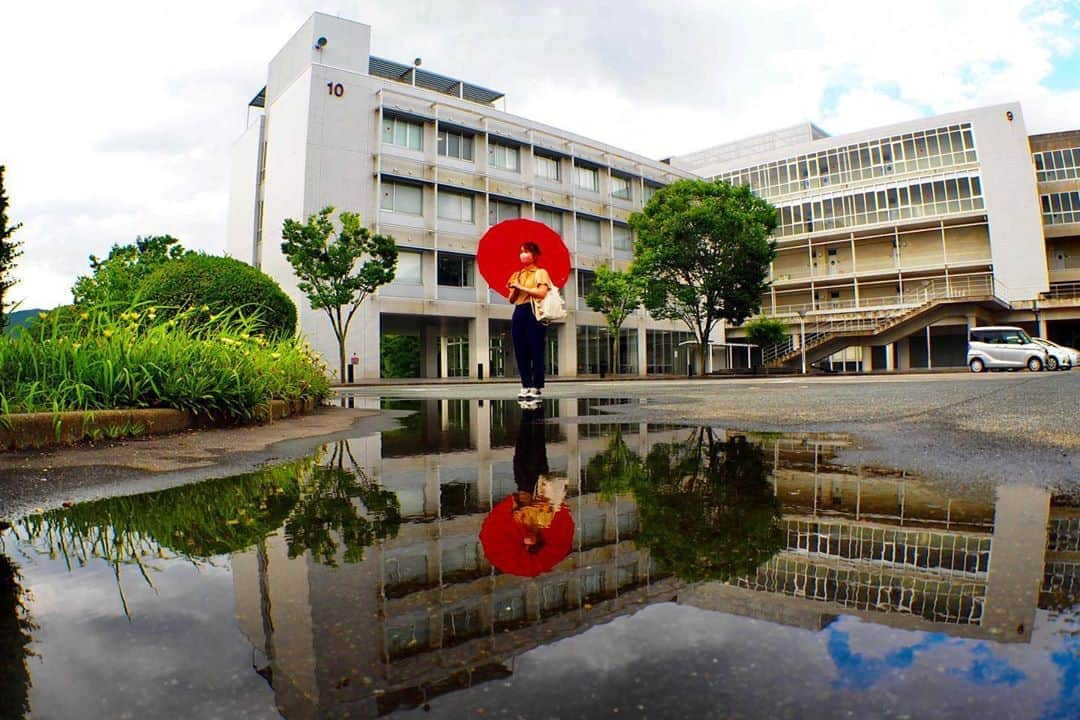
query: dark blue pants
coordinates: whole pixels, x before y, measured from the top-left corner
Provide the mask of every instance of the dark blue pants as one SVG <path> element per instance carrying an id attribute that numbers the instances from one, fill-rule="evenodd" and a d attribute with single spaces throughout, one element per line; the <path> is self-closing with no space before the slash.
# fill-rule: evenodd
<path id="1" fill-rule="evenodd" d="M 516 306 L 513 314 L 511 332 L 517 364 L 523 387 L 543 388 L 545 383 L 545 369 L 544 365 L 545 353 L 546 326 L 537 321 L 530 303 L 527 302 Z"/>

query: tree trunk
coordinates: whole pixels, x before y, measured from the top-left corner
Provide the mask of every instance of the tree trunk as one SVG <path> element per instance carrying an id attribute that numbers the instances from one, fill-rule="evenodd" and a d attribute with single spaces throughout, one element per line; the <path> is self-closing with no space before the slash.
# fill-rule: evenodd
<path id="1" fill-rule="evenodd" d="M 346 384 L 346 342 L 344 337 L 338 338 L 339 348 L 340 374 L 342 384 Z"/>

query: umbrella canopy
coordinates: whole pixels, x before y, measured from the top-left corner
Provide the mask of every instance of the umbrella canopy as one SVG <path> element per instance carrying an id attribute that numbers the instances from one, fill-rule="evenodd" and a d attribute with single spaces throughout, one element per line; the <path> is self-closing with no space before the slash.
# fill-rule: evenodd
<path id="1" fill-rule="evenodd" d="M 568 555 L 573 545 L 574 523 L 568 508 L 560 508 L 555 514 L 550 527 L 539 530 L 542 543 L 537 552 L 530 552 L 524 544 L 525 528 L 513 519 L 514 497 L 509 496 L 495 506 L 485 519 L 480 532 L 480 538 L 485 555 L 494 566 L 504 573 L 527 577 L 534 577 L 551 569 Z"/>
<path id="2" fill-rule="evenodd" d="M 527 219 L 512 219 L 503 221 L 490 228 L 481 239 L 478 246 L 477 259 L 479 270 L 491 288 L 506 298 L 509 294 L 506 284 L 512 273 L 520 269 L 519 250 L 522 243 L 529 241 L 536 242 L 542 252 L 536 260 L 536 264 L 547 271 L 555 285 L 560 288 L 566 284 L 570 271 L 570 258 L 568 249 L 560 236 L 548 226 L 538 221 Z"/>

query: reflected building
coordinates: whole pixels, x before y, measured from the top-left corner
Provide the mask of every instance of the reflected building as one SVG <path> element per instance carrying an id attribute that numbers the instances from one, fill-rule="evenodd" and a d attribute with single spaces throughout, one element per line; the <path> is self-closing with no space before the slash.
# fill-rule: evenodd
<path id="1" fill-rule="evenodd" d="M 766 477 L 781 506 L 782 549 L 750 575 L 722 582 L 686 583 L 666 573 L 635 540 L 640 525 L 633 495 L 601 496 L 603 480 L 590 460 L 606 451 L 614 432 L 641 459 L 659 443 L 685 443 L 694 430 L 633 423 L 553 422 L 544 427 L 550 469 L 569 478 L 567 501 L 576 526 L 572 552 L 550 572 L 531 579 L 498 573 L 485 558 L 478 537 L 486 513 L 514 490 L 513 447 L 519 410 L 514 402 L 424 400 L 396 408 L 417 411 L 400 430 L 348 441 L 351 458 L 367 476 L 398 495 L 404 521 L 397 536 L 369 548 L 362 562 L 327 568 L 307 555 L 290 560 L 285 533 L 274 534 L 257 547 L 232 556 L 238 621 L 256 649 L 255 668 L 270 681 L 283 714 L 288 718 L 377 716 L 423 704 L 441 694 L 511 675 L 518 655 L 655 603 L 672 601 L 817 630 L 843 613 L 893 627 L 1012 642 L 1030 642 L 1037 608 L 1064 607 L 1075 601 L 1080 553 L 1080 510 L 1052 505 L 1049 491 L 1023 487 L 948 492 L 918 477 L 879 469 L 843 467 L 834 458 L 851 440 L 843 435 L 750 436 L 764 450 Z M 599 400 L 546 400 L 548 418 L 588 420 Z"/>

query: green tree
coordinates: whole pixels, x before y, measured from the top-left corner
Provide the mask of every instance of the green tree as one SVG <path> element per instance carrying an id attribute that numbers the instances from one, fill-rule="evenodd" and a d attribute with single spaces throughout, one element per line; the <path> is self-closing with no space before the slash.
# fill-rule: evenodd
<path id="1" fill-rule="evenodd" d="M 756 345 L 763 350 L 768 347 L 784 341 L 789 336 L 789 328 L 783 320 L 776 318 L 759 317 L 744 324 L 744 328 L 746 332 L 748 341 L 752 344 Z"/>
<path id="2" fill-rule="evenodd" d="M 420 377 L 420 364 L 421 344 L 419 336 L 410 335 L 385 334 L 381 340 L 381 378 L 413 378 Z"/>
<path id="3" fill-rule="evenodd" d="M 12 240 L 13 234 L 22 227 L 21 223 L 10 225 L 7 213 L 8 201 L 4 185 L 4 178 L 5 166 L 0 165 L 0 333 L 7 326 L 8 308 L 14 308 L 15 304 L 6 300 L 7 291 L 16 283 L 12 273 L 16 259 L 22 254 L 21 247 L 22 243 Z"/>
<path id="4" fill-rule="evenodd" d="M 699 343 L 702 374 L 710 335 L 716 323 L 723 319 L 737 325 L 758 310 L 762 293 L 768 288 L 768 267 L 775 256 L 775 244 L 769 236 L 777 224 L 776 208 L 752 194 L 748 187 L 703 180 L 680 180 L 658 191 L 643 210 L 630 216 L 630 225 L 636 234 L 634 272 L 641 277 L 645 287 L 644 304 L 654 318 L 683 320 Z"/>
<path id="5" fill-rule="evenodd" d="M 593 288 L 586 298 L 586 303 L 590 309 L 604 314 L 607 327 L 613 347 L 611 352 L 613 372 L 617 373 L 620 365 L 618 337 L 622 326 L 631 313 L 641 305 L 644 287 L 640 275 L 631 272 L 614 270 L 605 266 L 601 266 L 596 269 L 596 276 Z"/>
<path id="6" fill-rule="evenodd" d="M 687 581 L 723 580 L 750 575 L 784 546 L 780 523 L 780 505 L 767 478 L 763 451 L 740 435 L 724 440 L 707 427 L 694 430 L 685 442 L 656 444 L 650 451 L 642 467 L 629 450 L 617 445 L 609 447 L 607 460 L 595 460 L 598 470 L 607 470 L 601 481 L 602 494 L 633 492 L 638 510 L 640 527 L 634 541 L 647 548 L 660 566 Z"/>
<path id="7" fill-rule="evenodd" d="M 364 559 L 365 549 L 380 540 L 396 536 L 401 522 L 401 510 L 397 495 L 369 479 L 352 457 L 346 442 L 340 441 L 335 446 L 328 464 L 315 467 L 309 482 L 302 485 L 300 498 L 285 524 L 285 531 L 291 559 L 309 550 L 314 560 L 328 566 L 336 566 L 339 543 L 344 544 L 343 560 L 347 563 L 357 563 Z M 346 467 L 344 461 L 346 453 L 350 457 L 352 468 Z"/>
<path id="8" fill-rule="evenodd" d="M 352 319 L 362 302 L 380 286 L 393 280 L 397 266 L 397 248 L 392 237 L 377 234 L 362 226 L 358 214 L 343 211 L 339 216 L 341 230 L 333 240 L 334 227 L 331 218 L 335 208 L 327 206 L 303 223 L 286 218 L 283 228 L 281 249 L 299 280 L 299 288 L 306 294 L 313 309 L 322 309 L 329 319 L 339 346 L 340 378 L 344 383 L 346 375 L 346 340 Z"/>
<path id="9" fill-rule="evenodd" d="M 143 281 L 163 265 L 193 253 L 180 246 L 179 240 L 169 235 L 155 235 L 136 238 L 134 243 L 124 245 L 114 244 L 107 257 L 102 259 L 90 254 L 91 275 L 77 277 L 72 290 L 75 304 L 80 305 L 112 304 L 126 309 L 134 300 Z"/>
<path id="10" fill-rule="evenodd" d="M 268 334 L 287 336 L 295 335 L 297 316 L 296 306 L 275 280 L 259 269 L 233 258 L 190 252 L 177 260 L 164 263 L 143 280 L 135 297 L 140 303 L 157 307 L 159 316 L 163 319 L 192 307 L 199 309 L 195 317 L 202 322 L 211 315 L 235 309 L 244 314 L 258 317 L 263 330 Z"/>
<path id="11" fill-rule="evenodd" d="M 28 594 L 22 586 L 18 567 L 5 555 L 0 554 L 0 718 L 24 718 L 30 713 L 29 692 L 32 683 L 27 660 L 35 654 L 31 651 L 32 633 L 39 628 L 33 622 L 29 614 Z M 5 523 L 0 523 L 1 530 Z"/>

